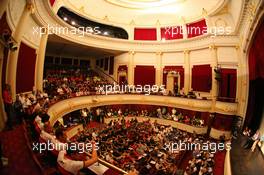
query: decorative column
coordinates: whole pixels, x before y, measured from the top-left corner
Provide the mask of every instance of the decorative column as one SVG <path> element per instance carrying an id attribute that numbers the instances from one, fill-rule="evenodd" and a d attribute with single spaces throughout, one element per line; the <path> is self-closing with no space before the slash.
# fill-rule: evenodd
<path id="1" fill-rule="evenodd" d="M 11 92 L 13 100 L 15 100 L 16 92 L 16 79 L 17 65 L 19 49 L 20 43 L 25 30 L 26 25 L 27 27 L 27 22 L 33 10 L 33 4 L 29 3 L 27 3 L 26 6 L 25 6 L 21 16 L 15 30 L 12 35 L 13 38 L 17 44 L 18 49 L 14 51 L 10 51 L 7 63 L 7 76 L 6 81 L 11 87 Z"/>
<path id="2" fill-rule="evenodd" d="M 185 50 L 184 53 L 184 93 L 187 94 L 188 94 L 188 91 L 189 93 L 191 87 L 190 86 L 191 75 L 190 62 L 190 52 L 189 50 Z"/>
<path id="3" fill-rule="evenodd" d="M 156 61 L 157 59 L 156 63 L 157 63 L 155 67 L 156 69 L 156 85 L 161 86 L 163 81 L 162 80 L 162 73 L 163 75 L 162 70 L 162 57 L 163 53 L 161 52 L 157 52 L 156 55 Z"/>
<path id="4" fill-rule="evenodd" d="M 4 98 L 0 98 L 0 130 L 4 129 L 6 118 L 7 120 L 6 115 L 4 111 L 4 106 L 3 99 Z M 0 70 L 2 70 L 3 65 L 4 51 L 4 47 L 1 43 L 0 46 Z M 0 81 L 0 96 L 2 97 L 2 86 Z M 2 77 L 2 71 L 0 71 L 0 77 Z"/>
<path id="5" fill-rule="evenodd" d="M 131 41 L 135 40 L 134 39 L 134 33 L 135 23 L 133 19 L 130 23 L 129 27 L 130 29 L 129 34 L 129 38 L 127 38 Z"/>
<path id="6" fill-rule="evenodd" d="M 216 75 L 215 71 L 214 70 L 217 66 L 218 61 L 217 56 L 217 47 L 215 45 L 211 45 L 210 47 L 209 45 L 209 48 L 211 52 L 211 56 L 213 60 L 211 64 L 212 70 L 212 87 L 211 91 L 212 105 L 212 111 L 215 111 L 215 105 L 218 95 L 218 81 L 215 79 Z"/>
<path id="7" fill-rule="evenodd" d="M 237 116 L 239 116 L 243 118 L 243 123 L 246 115 L 247 105 L 247 101 L 249 93 L 249 87 L 248 72 L 248 68 L 247 57 L 246 52 L 242 51 L 243 50 L 239 47 L 237 47 L 237 51 L 238 57 L 239 58 L 241 59 L 238 59 L 237 80 L 237 94 L 236 96 L 238 104 L 237 112 Z"/>
<path id="8" fill-rule="evenodd" d="M 187 39 L 188 37 L 188 32 L 186 22 L 184 18 L 182 16 L 180 19 L 180 24 L 182 28 L 183 38 L 183 39 Z"/>
<path id="9" fill-rule="evenodd" d="M 211 131 L 212 125 L 214 121 L 216 114 L 214 113 L 210 113 L 209 115 L 209 119 L 207 127 L 208 127 L 207 130 L 207 134 L 205 135 L 209 136 Z"/>
<path id="10" fill-rule="evenodd" d="M 129 57 L 128 70 L 128 84 L 130 85 L 134 85 L 134 57 L 135 53 L 134 51 L 130 51 L 129 53 Z"/>
<path id="11" fill-rule="evenodd" d="M 9 0 L 1 0 L 0 5 L 0 19 L 6 10 L 8 6 Z"/>
<path id="12" fill-rule="evenodd" d="M 43 78 L 44 68 L 45 54 L 48 37 L 48 34 L 47 29 L 45 33 L 46 34 L 42 34 L 40 44 L 37 55 L 35 70 L 35 86 L 37 90 L 43 91 Z"/>
<path id="13" fill-rule="evenodd" d="M 156 25 L 157 37 L 157 41 L 162 41 L 161 34 L 161 30 L 160 27 L 161 29 L 160 24 L 159 20 L 157 20 Z"/>

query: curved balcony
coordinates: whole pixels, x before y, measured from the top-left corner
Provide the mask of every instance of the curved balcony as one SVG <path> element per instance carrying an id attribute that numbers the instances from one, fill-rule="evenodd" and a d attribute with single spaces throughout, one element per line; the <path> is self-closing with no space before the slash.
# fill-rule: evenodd
<path id="1" fill-rule="evenodd" d="M 148 95 L 150 96 L 142 95 L 100 95 L 96 96 L 90 96 L 76 97 L 60 101 L 51 106 L 48 110 L 48 114 L 51 116 L 50 121 L 52 125 L 61 117 L 73 111 L 87 107 L 93 107 L 106 105 L 117 104 L 139 104 L 156 105 L 172 107 L 198 111 L 205 112 L 216 112 L 222 114 L 235 115 L 237 111 L 237 104 L 235 103 L 216 102 L 215 109 L 214 111 L 212 107 L 213 103 L 212 100 L 206 100 L 192 99 L 177 97 L 162 96 Z"/>

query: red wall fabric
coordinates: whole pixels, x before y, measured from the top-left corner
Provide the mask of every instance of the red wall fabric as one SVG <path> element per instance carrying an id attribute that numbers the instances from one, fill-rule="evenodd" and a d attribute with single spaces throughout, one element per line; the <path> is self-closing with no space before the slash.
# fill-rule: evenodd
<path id="1" fill-rule="evenodd" d="M 234 116 L 230 116 L 221 114 L 216 114 L 216 115 L 213 122 L 212 127 L 213 128 L 218 130 L 229 131 L 231 130 L 233 121 L 234 117 L 235 118 Z"/>
<path id="2" fill-rule="evenodd" d="M 53 6 L 56 0 L 50 0 L 51 7 L 52 6 Z"/>
<path id="3" fill-rule="evenodd" d="M 221 78 L 219 90 L 220 90 L 219 94 L 221 97 L 236 98 L 236 94 L 237 76 L 237 70 L 235 69 L 229 69 L 221 68 Z"/>
<path id="4" fill-rule="evenodd" d="M 135 68 L 134 80 L 134 84 L 137 85 L 143 85 L 141 86 L 148 85 L 155 85 L 155 70 L 154 66 L 141 66 L 137 65 Z"/>
<path id="5" fill-rule="evenodd" d="M 169 71 L 176 71 L 180 73 L 180 79 L 181 77 L 180 84 L 181 82 L 180 88 L 182 89 L 184 86 L 184 70 L 183 66 L 165 66 L 163 70 L 163 86 L 164 84 L 166 87 L 167 82 L 167 74 L 169 73 L 164 73 L 164 71 L 168 72 Z"/>
<path id="6" fill-rule="evenodd" d="M 212 84 L 212 67 L 211 69 L 210 65 L 194 65 L 192 71 L 192 88 L 194 91 L 209 92 L 210 92 Z"/>
<path id="7" fill-rule="evenodd" d="M 261 21 L 259 26 L 253 39 L 253 42 L 249 51 L 249 56 L 248 60 L 249 68 L 249 78 L 250 82 L 249 87 L 249 93 L 247 110 L 246 117 L 244 123 L 244 127 L 247 126 L 254 130 L 254 131 L 258 129 L 261 123 L 264 105 L 264 97 L 263 93 L 264 85 L 264 51 L 263 53 L 264 48 L 263 44 L 264 36 L 264 19 L 262 16 L 262 21 Z"/>
<path id="8" fill-rule="evenodd" d="M 21 42 L 19 50 L 17 66 L 16 83 L 16 92 L 19 93 L 25 92 L 32 91 L 33 85 L 34 87 L 35 72 L 36 54 L 36 50 L 28 46 L 22 42 Z"/>
<path id="9" fill-rule="evenodd" d="M 254 80 L 258 78 L 264 78 L 264 68 L 263 70 L 264 64 L 264 54 L 263 50 L 264 32 L 264 23 L 263 21 L 261 25 L 259 28 L 255 37 L 254 36 L 254 41 L 251 47 L 249 54 L 249 60 L 248 58 L 249 66 L 249 78 L 250 80 Z"/>
<path id="10" fill-rule="evenodd" d="M 176 26 L 172 27 L 167 27 L 161 28 L 161 36 L 162 40 L 163 38 L 167 40 L 181 39 L 183 38 L 183 34 L 182 27 L 180 26 Z"/>
<path id="11" fill-rule="evenodd" d="M 157 33 L 156 28 L 135 28 L 134 31 L 134 40 L 157 40 Z"/>
<path id="12" fill-rule="evenodd" d="M 207 32 L 207 28 L 206 21 L 207 20 L 203 19 L 197 22 L 191 23 L 186 25 L 187 29 L 187 37 L 190 38 L 191 38 L 205 34 Z"/>

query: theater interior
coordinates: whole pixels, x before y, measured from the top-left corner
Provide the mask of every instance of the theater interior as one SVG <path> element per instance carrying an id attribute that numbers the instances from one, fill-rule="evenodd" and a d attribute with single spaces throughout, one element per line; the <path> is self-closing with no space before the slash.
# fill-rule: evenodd
<path id="1" fill-rule="evenodd" d="M 0 174 L 7 175 L 181 175 L 263 175 L 264 167 L 264 0 L 0 0 L 0 7 Z"/>

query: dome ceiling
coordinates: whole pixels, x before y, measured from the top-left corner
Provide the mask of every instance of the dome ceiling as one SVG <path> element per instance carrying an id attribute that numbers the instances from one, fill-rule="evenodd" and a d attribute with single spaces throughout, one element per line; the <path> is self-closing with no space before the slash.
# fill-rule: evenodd
<path id="1" fill-rule="evenodd" d="M 137 26 L 155 26 L 158 24 L 165 26 L 168 25 L 175 25 L 183 23 L 187 23 L 195 21 L 203 18 L 206 13 L 209 15 L 221 9 L 225 4 L 227 0 L 61 0 L 60 6 L 64 6 L 89 19 L 95 20 L 99 22 L 103 22 L 104 21 L 113 24 L 129 25 L 130 24 Z"/>

